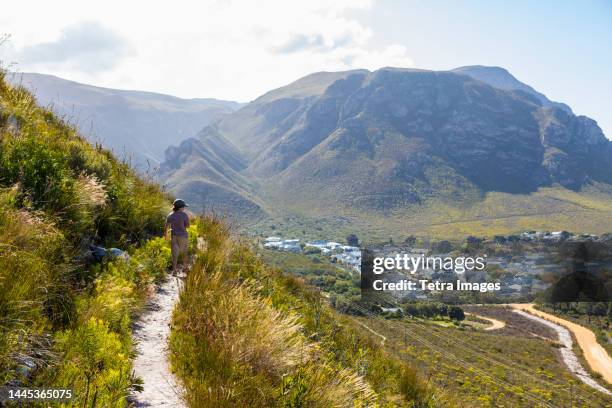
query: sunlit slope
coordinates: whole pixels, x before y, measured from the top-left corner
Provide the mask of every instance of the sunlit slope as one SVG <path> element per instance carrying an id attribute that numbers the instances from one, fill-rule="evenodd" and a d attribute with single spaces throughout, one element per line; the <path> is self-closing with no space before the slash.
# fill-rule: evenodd
<path id="1" fill-rule="evenodd" d="M 224 186 L 232 195 L 212 197 L 203 190 L 192 195 L 193 201 L 235 208 L 247 223 L 259 222 L 256 228 L 281 224 L 296 228 L 301 223 L 315 223 L 319 229 L 337 231 L 351 226 L 357 232 L 384 238 L 409 234 L 445 236 L 515 232 L 525 229 L 566 229 L 578 232 L 609 232 L 609 203 L 612 187 L 612 145 L 594 120 L 573 113 L 567 106 L 552 102 L 502 69 L 493 67 L 465 67 L 457 72 L 386 68 L 371 72 L 362 70 L 339 73 L 316 73 L 266 94 L 203 130 L 198 142 L 205 145 L 215 142 L 215 151 L 231 151 L 228 162 L 215 167 L 229 178 Z M 216 183 L 216 176 L 205 165 L 200 172 L 191 162 L 212 164 L 207 153 L 195 150 L 163 176 L 168 178 Z M 262 210 L 254 218 L 231 201 L 253 202 Z M 237 157 L 241 161 L 240 169 L 231 164 Z"/>
<path id="2" fill-rule="evenodd" d="M 399 210 L 382 213 L 369 211 L 360 211 L 350 207 L 335 207 L 322 200 L 310 200 L 297 204 L 280 203 L 279 207 L 286 205 L 275 217 L 255 225 L 250 229 L 272 234 L 271 225 L 277 230 L 299 235 L 300 230 L 307 229 L 328 236 L 342 236 L 359 230 L 364 239 L 404 239 L 409 235 L 437 238 L 463 238 L 469 235 L 490 237 L 497 234 L 512 234 L 527 230 L 566 230 L 571 232 L 600 234 L 612 231 L 612 199 L 607 185 L 591 185 L 581 191 L 573 191 L 559 186 L 542 188 L 531 194 L 515 194 L 492 192 L 481 195 L 475 194 L 473 199 L 465 202 L 437 199 L 430 199 L 421 204 L 407 206 Z"/>

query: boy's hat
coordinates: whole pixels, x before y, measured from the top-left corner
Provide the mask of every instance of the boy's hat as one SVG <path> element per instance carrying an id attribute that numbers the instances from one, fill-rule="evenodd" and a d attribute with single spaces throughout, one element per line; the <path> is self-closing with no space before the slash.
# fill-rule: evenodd
<path id="1" fill-rule="evenodd" d="M 184 200 L 180 199 L 176 199 L 175 201 L 174 199 L 173 206 L 175 208 L 179 208 L 188 207 Z"/>

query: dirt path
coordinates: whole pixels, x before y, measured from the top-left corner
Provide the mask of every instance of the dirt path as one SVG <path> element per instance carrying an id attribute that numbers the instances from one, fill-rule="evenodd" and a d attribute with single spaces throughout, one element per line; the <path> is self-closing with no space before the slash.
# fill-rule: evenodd
<path id="1" fill-rule="evenodd" d="M 179 289 L 183 279 L 169 277 L 163 284 L 159 286 L 147 305 L 147 310 L 135 324 L 133 332 L 133 336 L 136 343 L 137 355 L 134 361 L 134 373 L 144 381 L 144 391 L 133 395 L 131 399 L 135 407 L 186 407 L 182 397 L 183 391 L 182 387 L 170 370 L 168 359 L 168 347 L 167 343 L 170 332 L 170 325 L 173 309 L 178 299 Z"/>
<path id="2" fill-rule="evenodd" d="M 482 319 L 490 322 L 492 325 L 483 329 L 487 331 L 501 329 L 506 326 L 506 323 L 502 321 L 492 318 L 472 313 L 470 313 L 466 312 L 465 314 L 474 316 L 480 319 Z"/>
<path id="3" fill-rule="evenodd" d="M 612 360 L 603 347 L 597 343 L 594 333 L 590 330 L 582 326 L 542 311 L 535 309 L 534 304 L 510 304 L 515 309 L 523 311 L 557 324 L 563 326 L 571 331 L 574 335 L 578 343 L 584 354 L 586 360 L 592 370 L 600 374 L 607 383 L 612 384 Z"/>
<path id="4" fill-rule="evenodd" d="M 359 321 L 356 322 L 375 335 L 381 338 L 381 346 L 384 346 L 387 339 L 385 336 L 377 332 L 376 331 L 365 324 Z"/>

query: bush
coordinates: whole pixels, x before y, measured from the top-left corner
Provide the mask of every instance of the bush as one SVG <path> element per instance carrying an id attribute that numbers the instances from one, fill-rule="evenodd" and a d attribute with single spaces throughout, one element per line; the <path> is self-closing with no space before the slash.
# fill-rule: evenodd
<path id="1" fill-rule="evenodd" d="M 346 239 L 348 245 L 351 246 L 358 246 L 359 244 L 359 240 L 356 234 L 349 234 Z"/>
<path id="2" fill-rule="evenodd" d="M 401 372 L 399 377 L 400 389 L 401 392 L 408 400 L 413 401 L 413 408 L 426 408 L 433 407 L 432 402 L 432 391 L 426 382 L 423 381 L 419 376 L 416 370 L 410 367 L 405 367 Z"/>
<path id="3" fill-rule="evenodd" d="M 166 276 L 166 272 L 171 265 L 171 250 L 168 243 L 163 238 L 159 237 L 148 241 L 141 247 L 134 251 L 133 257 L 139 264 L 146 276 L 154 278 L 156 282 L 160 281 Z"/>
<path id="4" fill-rule="evenodd" d="M 57 334 L 55 351 L 60 357 L 59 365 L 48 370 L 46 377 L 41 378 L 41 384 L 61 388 L 73 388 L 75 398 L 70 403 L 75 406 L 93 406 L 126 407 L 126 390 L 130 389 L 136 385 L 136 380 L 132 377 L 129 354 L 129 345 L 122 344 L 120 336 L 110 330 L 108 324 L 100 320 L 93 318 L 77 329 L 64 331 Z"/>
<path id="5" fill-rule="evenodd" d="M 130 327 L 131 315 L 137 302 L 135 295 L 135 291 L 134 284 L 120 276 L 115 276 L 108 274 L 96 280 L 94 292 L 91 296 L 87 296 L 79 302 L 79 318 L 83 326 L 87 322 L 93 319 L 107 323 L 109 328 L 114 332 L 129 338 L 130 332 Z"/>
<path id="6" fill-rule="evenodd" d="M 453 320 L 455 320 L 460 321 L 465 319 L 465 315 L 463 310 L 459 307 L 455 306 L 451 306 L 448 310 L 448 316 Z"/>

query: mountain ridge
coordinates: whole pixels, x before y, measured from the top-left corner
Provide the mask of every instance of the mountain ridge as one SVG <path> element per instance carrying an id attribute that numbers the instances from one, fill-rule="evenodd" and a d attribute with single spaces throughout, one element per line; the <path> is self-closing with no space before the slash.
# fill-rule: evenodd
<path id="1" fill-rule="evenodd" d="M 502 67 L 494 66 L 470 65 L 472 66 L 464 66 L 452 69 L 451 72 L 463 74 L 486 83 L 494 87 L 505 90 L 516 90 L 523 91 L 534 96 L 546 106 L 553 106 L 564 110 L 569 113 L 573 113 L 572 109 L 566 104 L 549 100 L 545 95 L 537 91 L 532 87 L 520 81 L 512 75 L 509 71 Z"/>
<path id="2" fill-rule="evenodd" d="M 21 85 L 32 91 L 42 105 L 49 106 L 59 115 L 69 119 L 89 141 L 101 144 L 131 162 L 132 166 L 141 171 L 157 167 L 164 159 L 163 154 L 166 148 L 196 134 L 201 128 L 213 122 L 225 114 L 233 112 L 242 105 L 235 102 L 206 98 L 185 99 L 154 92 L 115 89 L 84 84 L 45 74 L 27 73 L 12 73 L 9 81 L 15 85 Z"/>
<path id="3" fill-rule="evenodd" d="M 612 144 L 592 119 L 575 115 L 561 104 L 551 101 L 501 68 L 492 68 L 493 73 L 485 78 L 490 82 L 501 83 L 502 89 L 469 75 L 475 71 L 481 79 L 483 67 L 462 67 L 458 72 L 388 68 L 312 74 L 265 94 L 233 113 L 204 128 L 197 136 L 198 143 L 227 143 L 243 165 L 239 185 L 225 184 L 234 195 L 241 196 L 246 184 L 256 185 L 249 198 L 267 214 L 301 214 L 306 217 L 333 217 L 338 214 L 350 214 L 349 219 L 386 217 L 394 213 L 412 212 L 442 205 L 464 208 L 482 203 L 488 193 L 524 196 L 525 206 L 540 189 L 555 187 L 581 192 L 593 185 L 612 185 Z M 171 180 L 207 179 L 185 164 L 162 174 L 162 179 L 174 176 Z M 175 186 L 169 185 L 179 195 L 188 194 L 196 205 L 203 198 Z M 564 202 L 561 211 L 573 211 L 571 202 Z M 209 159 L 196 151 L 197 160 L 203 164 Z M 550 204 L 551 199 L 536 195 L 542 201 Z M 219 167 L 219 162 L 206 165 Z"/>

